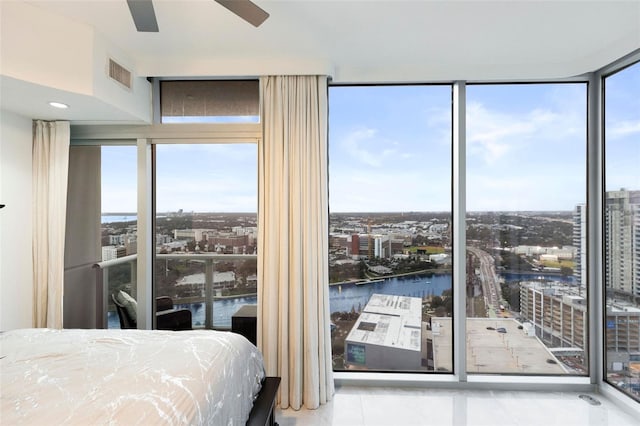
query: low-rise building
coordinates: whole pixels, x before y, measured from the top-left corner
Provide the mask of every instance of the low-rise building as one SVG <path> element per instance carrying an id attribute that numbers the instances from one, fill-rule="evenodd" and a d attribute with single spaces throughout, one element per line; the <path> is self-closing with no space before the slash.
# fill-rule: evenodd
<path id="1" fill-rule="evenodd" d="M 399 368 L 409 370 L 417 370 L 421 368 L 422 362 L 422 313 L 422 302 L 420 298 L 393 295 L 373 294 L 345 340 L 345 367 L 350 368 L 365 368 L 371 370 L 395 370 Z"/>
<path id="2" fill-rule="evenodd" d="M 620 371 L 629 370 L 632 358 L 640 355 L 640 308 L 625 302 L 616 302 L 607 305 L 606 314 L 605 334 L 607 354 L 607 371 Z"/>
<path id="3" fill-rule="evenodd" d="M 567 347 L 585 349 L 586 341 L 587 314 L 586 295 L 583 288 L 556 282 L 522 282 L 520 288 L 520 304 L 521 316 L 527 321 L 532 323 L 537 336 L 550 347 Z"/>

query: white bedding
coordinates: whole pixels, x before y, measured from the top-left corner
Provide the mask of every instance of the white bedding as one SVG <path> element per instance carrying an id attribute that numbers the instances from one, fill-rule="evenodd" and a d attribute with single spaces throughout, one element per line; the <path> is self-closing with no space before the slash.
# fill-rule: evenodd
<path id="1" fill-rule="evenodd" d="M 240 425 L 245 424 L 264 375 L 262 355 L 250 342 L 240 335 L 228 332 L 202 331 L 84 330 L 26 329 L 6 332 L 0 334 L 1 423 L 6 425 L 23 424 L 118 424 L 122 425 L 179 424 Z"/>

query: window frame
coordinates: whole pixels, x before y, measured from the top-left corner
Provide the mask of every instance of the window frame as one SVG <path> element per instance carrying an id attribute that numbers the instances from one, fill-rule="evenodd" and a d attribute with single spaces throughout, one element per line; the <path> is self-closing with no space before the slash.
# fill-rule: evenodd
<path id="1" fill-rule="evenodd" d="M 589 164 L 590 154 L 589 147 L 590 137 L 589 133 L 591 117 L 589 115 L 589 101 L 591 97 L 591 83 L 590 79 L 577 78 L 546 81 L 531 81 L 481 82 L 467 83 L 466 87 L 473 86 L 508 86 L 557 85 L 574 84 L 584 85 L 585 89 L 584 115 L 585 119 L 584 162 L 584 198 L 586 222 L 589 223 L 589 207 L 590 203 L 589 184 Z M 494 376 L 539 377 L 564 377 L 589 378 L 593 370 L 593 366 L 591 362 L 592 356 L 592 332 L 591 325 L 592 321 L 590 316 L 591 300 L 597 297 L 589 284 L 591 282 L 588 269 L 590 248 L 589 245 L 589 230 L 587 227 L 586 232 L 587 270 L 585 280 L 587 284 L 585 288 L 587 292 L 586 299 L 586 311 L 585 336 L 586 344 L 584 350 L 586 358 L 587 374 L 574 374 L 556 375 L 534 374 L 525 376 L 511 373 L 470 373 L 470 376 Z M 466 96 L 464 100 L 466 105 Z M 464 128 L 466 138 L 466 127 L 465 130 Z"/>

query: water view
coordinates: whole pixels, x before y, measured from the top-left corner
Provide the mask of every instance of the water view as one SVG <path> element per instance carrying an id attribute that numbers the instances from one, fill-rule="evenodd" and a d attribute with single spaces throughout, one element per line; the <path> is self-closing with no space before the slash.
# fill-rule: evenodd
<path id="1" fill-rule="evenodd" d="M 452 274 L 424 274 L 420 275 L 387 278 L 366 283 L 345 283 L 332 285 L 329 289 L 330 305 L 330 312 L 359 312 L 369 300 L 372 294 L 378 293 L 383 294 L 423 298 L 433 296 L 442 296 L 443 292 L 452 288 Z M 252 304 L 257 304 L 257 296 L 245 296 L 234 298 L 229 298 L 214 300 L 213 307 L 214 327 L 219 328 L 231 328 L 231 316 L 243 305 Z M 511 282 L 524 280 L 539 281 L 560 281 L 571 284 L 575 282 L 574 276 L 566 276 L 534 273 L 526 274 L 505 273 L 500 275 L 506 282 Z M 191 304 L 179 304 L 175 307 L 180 309 L 187 308 L 191 310 L 194 327 L 203 326 L 205 322 L 205 313 L 204 303 L 193 303 Z M 110 311 L 108 319 L 109 328 L 119 328 L 119 321 L 117 315 L 114 311 Z"/>
<path id="2" fill-rule="evenodd" d="M 105 223 L 128 222 L 132 222 L 137 221 L 137 215 L 130 215 L 108 214 L 103 214 L 101 217 L 101 223 Z"/>

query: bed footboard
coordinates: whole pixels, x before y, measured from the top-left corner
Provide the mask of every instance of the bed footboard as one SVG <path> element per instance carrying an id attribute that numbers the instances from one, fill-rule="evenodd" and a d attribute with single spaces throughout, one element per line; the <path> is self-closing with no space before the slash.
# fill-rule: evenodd
<path id="1" fill-rule="evenodd" d="M 262 388 L 255 401 L 246 424 L 248 426 L 276 426 L 275 417 L 275 400 L 277 392 L 281 379 L 280 377 L 265 377 Z"/>

